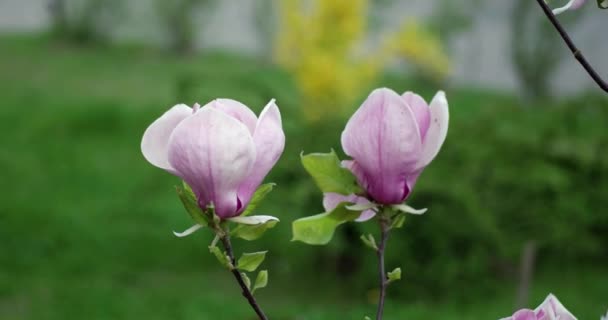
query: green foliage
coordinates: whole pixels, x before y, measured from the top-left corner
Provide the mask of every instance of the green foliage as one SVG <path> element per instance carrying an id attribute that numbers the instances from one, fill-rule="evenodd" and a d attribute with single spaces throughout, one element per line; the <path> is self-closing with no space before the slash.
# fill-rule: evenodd
<path id="1" fill-rule="evenodd" d="M 395 228 L 397 229 L 402 228 L 405 222 L 406 218 L 406 214 L 402 213 L 398 213 L 395 217 L 394 216 L 391 222 L 391 228 Z"/>
<path id="2" fill-rule="evenodd" d="M 266 183 L 258 187 L 254 193 L 247 207 L 240 216 L 246 216 L 252 213 L 261 203 L 267 195 L 271 192 L 275 185 L 274 183 Z"/>
<path id="3" fill-rule="evenodd" d="M 261 237 L 265 232 L 267 230 L 274 227 L 278 222 L 278 220 L 267 220 L 266 222 L 257 224 L 250 225 L 244 224 L 240 224 L 238 227 L 231 231 L 231 234 L 236 237 L 249 241 L 255 240 Z"/>
<path id="4" fill-rule="evenodd" d="M 234 268 L 230 259 L 225 252 L 222 252 L 217 246 L 213 245 L 209 246 L 209 250 L 216 258 L 220 264 L 229 270 L 233 270 Z"/>
<path id="5" fill-rule="evenodd" d="M 215 319 L 218 309 L 226 319 L 247 319 L 252 313 L 246 302 L 225 308 L 227 291 L 204 288 L 225 288 L 238 295 L 234 282 L 204 246 L 212 240 L 212 232 L 198 232 L 196 241 L 181 241 L 170 235 L 169 230 L 192 224 L 171 189 L 180 180 L 146 163 L 138 147 L 145 128 L 177 101 L 203 103 L 217 96 L 234 97 L 259 111 L 271 97 L 277 98 L 287 137 L 286 150 L 267 180 L 280 184 L 255 211 L 275 214 L 284 222 L 321 210 L 321 194 L 300 163 L 300 150 L 339 150 L 340 133 L 348 119 L 306 126 L 300 118 L 298 96 L 285 72 L 243 56 L 218 54 L 183 60 L 135 48 L 72 49 L 55 45 L 40 37 L 2 37 L 0 55 L 0 117 L 5 134 L 0 136 L 0 185 L 0 319 L 69 319 L 80 313 L 92 319 Z M 387 249 L 387 264 L 407 270 L 407 281 L 393 283 L 386 313 L 386 319 L 498 319 L 512 313 L 515 274 L 524 243 L 534 239 L 540 248 L 529 305 L 537 305 L 551 291 L 581 319 L 598 319 L 606 305 L 608 227 L 608 160 L 606 156 L 608 105 L 605 96 L 582 95 L 553 103 L 522 104 L 513 96 L 484 90 L 455 88 L 448 91 L 451 109 L 451 121 L 447 141 L 436 159 L 421 175 L 407 204 L 430 209 L 424 216 L 408 216 L 404 228 L 392 230 Z M 321 248 L 288 243 L 292 231 L 288 224 L 280 224 L 253 245 L 235 239 L 234 244 L 272 250 L 265 262 L 273 271 L 273 286 L 257 293 L 265 301 L 272 301 L 273 318 L 290 319 L 300 312 L 313 319 L 358 319 L 376 308 L 366 298 L 366 290 L 378 284 L 370 274 L 377 266 L 370 252 L 364 252 L 358 235 L 378 232 L 376 223 L 349 223 L 338 228 L 330 244 Z M 435 90 L 399 77 L 386 77 L 380 85 L 397 89 L 410 88 L 430 98 Z M 192 87 L 177 97 L 175 79 L 185 72 L 196 73 Z M 467 287 L 467 294 L 454 293 L 453 288 Z"/>
<path id="6" fill-rule="evenodd" d="M 51 19 L 53 35 L 58 38 L 65 41 L 81 45 L 85 44 L 104 43 L 108 42 L 113 27 L 117 24 L 123 16 L 124 4 L 121 0 L 49 0 L 49 11 Z"/>
<path id="7" fill-rule="evenodd" d="M 320 214 L 303 218 L 296 220 L 292 223 L 293 237 L 292 241 L 300 241 L 312 245 L 323 245 L 328 243 L 332 238 L 336 228 L 343 223 L 354 220 L 360 216 L 360 212 L 347 210 L 344 203 L 343 203 L 330 212 Z"/>
<path id="8" fill-rule="evenodd" d="M 191 54 L 195 50 L 197 35 L 197 21 L 195 13 L 203 7 L 203 12 L 210 11 L 215 1 L 211 0 L 174 0 L 170 1 L 162 0 L 156 0 L 156 5 L 157 13 L 164 28 L 170 43 L 170 49 L 174 52 L 180 54 Z"/>
<path id="9" fill-rule="evenodd" d="M 197 201 L 195 196 L 189 186 L 184 182 L 183 187 L 175 186 L 177 194 L 185 209 L 194 221 L 198 224 L 205 226 L 208 226 L 212 223 L 209 220 L 209 216 L 204 213 L 200 208 Z"/>
<path id="10" fill-rule="evenodd" d="M 353 174 L 348 170 L 342 167 L 339 158 L 333 150 L 329 153 L 314 153 L 306 155 L 301 154 L 301 160 L 302 164 L 306 170 L 312 177 L 322 192 L 331 192 L 346 195 L 356 193 L 360 193 L 361 191 Z"/>
<path id="11" fill-rule="evenodd" d="M 263 251 L 259 252 L 249 253 L 244 253 L 239 259 L 237 264 L 237 268 L 244 271 L 251 272 L 255 271 L 264 260 L 266 255 L 267 251 Z"/>
<path id="12" fill-rule="evenodd" d="M 374 250 L 377 251 L 378 249 L 374 236 L 372 234 L 369 234 L 365 235 L 361 235 L 361 237 L 360 238 L 365 245 Z"/>
<path id="13" fill-rule="evenodd" d="M 263 270 L 259 272 L 257 276 L 252 290 L 252 295 L 257 289 L 261 289 L 266 287 L 268 282 L 268 272 L 267 270 Z"/>
<path id="14" fill-rule="evenodd" d="M 246 273 L 242 272 L 241 273 L 240 272 L 241 276 L 242 277 L 245 284 L 248 289 L 251 289 L 251 281 L 249 277 L 248 277 Z"/>
<path id="15" fill-rule="evenodd" d="M 401 268 L 395 268 L 394 270 L 387 273 L 388 283 L 390 283 L 401 279 L 401 277 L 402 273 Z"/>

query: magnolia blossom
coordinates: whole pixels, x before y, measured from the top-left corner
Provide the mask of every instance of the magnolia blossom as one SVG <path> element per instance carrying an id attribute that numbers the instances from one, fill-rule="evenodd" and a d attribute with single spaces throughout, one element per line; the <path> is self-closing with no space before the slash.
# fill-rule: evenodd
<path id="1" fill-rule="evenodd" d="M 181 178 L 191 187 L 197 198 L 199 206 L 204 209 L 212 205 L 217 215 L 224 220 L 239 215 L 248 205 L 253 194 L 283 152 L 285 140 L 280 112 L 273 99 L 269 102 L 258 117 L 245 105 L 237 101 L 229 99 L 216 99 L 201 108 L 197 103 L 193 109 L 183 104 L 174 106 L 149 126 L 145 132 L 141 144 L 141 149 L 144 156 L 150 163 Z"/>
<path id="2" fill-rule="evenodd" d="M 569 2 L 565 5 L 563 7 L 557 8 L 553 10 L 553 14 L 557 15 L 562 13 L 568 10 L 574 9 L 578 9 L 579 8 L 584 4 L 586 0 L 569 0 Z"/>
<path id="3" fill-rule="evenodd" d="M 527 309 L 523 309 L 516 312 L 513 316 L 501 319 L 502 320 L 577 320 L 559 301 L 553 294 L 549 294 L 549 295 L 541 305 L 534 310 Z"/>
<path id="4" fill-rule="evenodd" d="M 341 136 L 342 148 L 352 160 L 343 161 L 342 165 L 353 173 L 366 193 L 365 197 L 354 195 L 325 194 L 324 204 L 326 210 L 332 210 L 339 202 L 349 202 L 360 205 L 370 202 L 386 205 L 398 205 L 412 213 L 419 213 L 423 212 L 401 205 L 411 192 L 420 174 L 438 153 L 447 135 L 449 115 L 447 102 L 444 92 L 438 92 L 429 104 L 420 96 L 410 91 L 400 95 L 387 88 L 381 88 L 373 91 L 348 122 Z M 359 220 L 366 220 L 374 216 L 372 205 L 368 209 L 363 211 Z"/>

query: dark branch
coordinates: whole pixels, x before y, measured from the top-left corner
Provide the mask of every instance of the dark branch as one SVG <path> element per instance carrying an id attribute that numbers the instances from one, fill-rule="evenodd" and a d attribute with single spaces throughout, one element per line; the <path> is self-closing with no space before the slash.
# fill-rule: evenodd
<path id="1" fill-rule="evenodd" d="M 547 17 L 553 25 L 560 35 L 570 50 L 589 75 L 597 84 L 601 89 L 608 93 L 608 84 L 601 77 L 593 68 L 586 59 L 580 50 L 576 47 L 568 34 L 565 30 L 561 25 L 549 7 L 545 2 L 545 0 L 536 0 L 541 7 Z"/>
<path id="2" fill-rule="evenodd" d="M 240 286 L 242 290 L 242 295 L 247 299 L 249 303 L 256 313 L 260 320 L 268 320 L 268 319 L 258 304 L 250 290 L 247 286 L 245 282 L 237 268 L 237 263 L 233 251 L 231 244 L 229 235 L 226 235 L 220 238 L 227 254 L 230 259 L 234 269 L 231 271 Z"/>
<path id="3" fill-rule="evenodd" d="M 384 255 L 389 234 L 390 223 L 388 218 L 382 215 L 379 217 L 379 221 L 381 232 L 381 237 L 377 252 L 379 263 L 379 274 L 380 290 L 376 320 L 381 320 L 383 316 L 384 309 L 384 305 L 386 294 L 386 290 L 388 283 L 387 275 L 385 270 Z"/>

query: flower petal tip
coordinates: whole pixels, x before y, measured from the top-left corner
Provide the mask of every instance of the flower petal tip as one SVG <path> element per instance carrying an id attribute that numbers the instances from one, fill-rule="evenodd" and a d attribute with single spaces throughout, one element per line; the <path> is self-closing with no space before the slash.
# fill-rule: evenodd
<path id="1" fill-rule="evenodd" d="M 181 233 L 173 231 L 173 234 L 177 237 L 182 238 L 187 236 L 190 235 L 203 227 L 203 225 L 197 224 L 196 224 L 182 232 Z"/>

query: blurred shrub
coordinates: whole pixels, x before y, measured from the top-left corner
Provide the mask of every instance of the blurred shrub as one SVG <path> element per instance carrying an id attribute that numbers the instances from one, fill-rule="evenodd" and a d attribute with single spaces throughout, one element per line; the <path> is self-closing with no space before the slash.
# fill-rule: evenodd
<path id="1" fill-rule="evenodd" d="M 606 263 L 608 243 L 608 216 L 604 213 L 608 203 L 604 196 L 608 190 L 608 162 L 602 151 L 608 143 L 608 135 L 602 132 L 603 121 L 608 115 L 608 103 L 600 98 L 579 99 L 559 106 L 539 105 L 535 108 L 523 108 L 509 98 L 461 94 L 452 96 L 452 118 L 448 138 L 438 158 L 422 175 L 410 200 L 414 207 L 429 207 L 426 216 L 409 218 L 405 228 L 394 232 L 388 250 L 388 267 L 403 267 L 406 281 L 392 289 L 413 299 L 425 296 L 441 296 L 455 287 L 469 286 L 490 288 L 498 278 L 516 278 L 521 252 L 526 242 L 535 241 L 539 246 L 538 266 L 589 261 Z M 315 254 L 316 258 L 303 256 L 300 262 L 296 254 L 290 255 L 301 267 L 321 269 L 328 273 L 351 274 L 358 279 L 356 286 L 373 288 L 376 284 L 369 274 L 377 262 L 358 240 L 360 233 L 377 232 L 377 225 L 367 223 L 341 228 L 331 245 L 305 254 Z M 296 158 L 286 154 L 282 163 L 273 174 L 280 181 L 281 188 L 297 201 L 298 211 L 306 210 L 306 214 L 320 212 L 321 195 L 315 191 L 310 180 L 303 180 Z M 304 151 L 323 151 L 332 146 L 339 149 L 339 133 L 345 125 L 342 121 L 302 130 L 298 135 L 292 131 L 290 143 L 306 146 Z M 314 141 L 309 141 L 310 132 L 314 132 Z"/>
<path id="2" fill-rule="evenodd" d="M 77 44 L 85 44 L 106 42 L 110 36 L 111 28 L 120 18 L 122 13 L 124 2 L 120 0 L 49 0 L 49 11 L 52 22 L 52 30 L 54 35 L 62 40 Z"/>
<path id="3" fill-rule="evenodd" d="M 445 45 L 449 45 L 455 36 L 469 29 L 475 24 L 477 15 L 479 15 L 483 8 L 484 3 L 480 0 L 463 0 L 459 1 L 445 0 L 439 0 L 432 13 L 430 20 L 430 24 Z"/>
<path id="4" fill-rule="evenodd" d="M 355 50 L 364 38 L 366 29 L 368 0 L 346 0 L 326 1 L 316 0 L 304 3 L 300 1 L 282 1 L 279 5 L 279 31 L 276 43 L 276 54 L 278 62 L 293 74 L 304 97 L 303 110 L 305 117 L 313 122 L 318 120 L 323 116 L 334 114 L 344 114 L 356 97 L 356 93 L 368 87 L 386 61 L 382 57 L 356 54 Z"/>
<path id="5" fill-rule="evenodd" d="M 537 4 L 532 1 L 522 0 L 515 0 L 510 20 L 511 30 L 511 61 L 522 92 L 525 98 L 531 100 L 547 98 L 551 96 L 551 81 L 557 70 L 567 51 L 558 34 L 542 14 L 538 14 Z M 568 28 L 574 25 L 577 20 L 582 18 L 582 13 L 561 18 L 562 23 Z"/>
<path id="6" fill-rule="evenodd" d="M 168 36 L 171 50 L 179 54 L 191 54 L 195 49 L 196 34 L 195 15 L 196 11 L 201 8 L 210 9 L 210 5 L 215 1 L 211 0 L 174 0 L 170 1 L 162 0 L 157 0 L 156 5 L 157 11 L 159 16 Z"/>
<path id="7" fill-rule="evenodd" d="M 276 43 L 276 54 L 279 64 L 292 73 L 303 96 L 303 111 L 309 122 L 317 122 L 321 117 L 345 115 L 351 113 L 353 104 L 364 92 L 368 92 L 374 81 L 385 66 L 395 58 L 403 59 L 428 78 L 438 81 L 444 79 L 449 70 L 449 62 L 438 39 L 414 20 L 407 23 L 398 31 L 382 39 L 382 43 L 367 53 L 362 47 L 368 27 L 368 10 L 370 6 L 370 0 L 348 0 L 326 1 L 284 1 L 279 3 L 279 25 Z"/>
<path id="8" fill-rule="evenodd" d="M 449 75 L 450 69 L 450 62 L 448 57 L 445 53 L 441 40 L 421 24 L 409 19 L 408 23 L 404 23 L 400 30 L 390 37 L 387 46 L 386 51 L 391 54 L 403 59 L 413 66 L 418 75 L 425 79 L 435 83 L 442 82 Z"/>

